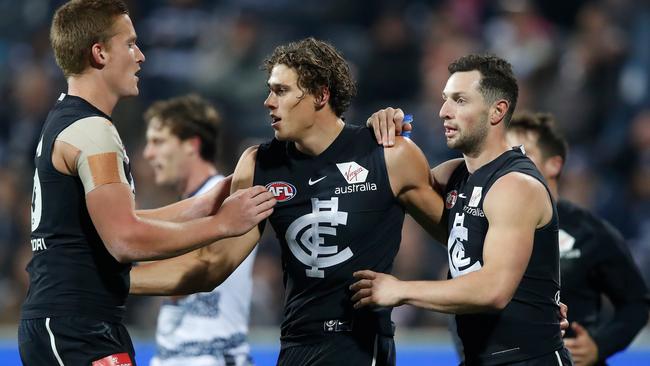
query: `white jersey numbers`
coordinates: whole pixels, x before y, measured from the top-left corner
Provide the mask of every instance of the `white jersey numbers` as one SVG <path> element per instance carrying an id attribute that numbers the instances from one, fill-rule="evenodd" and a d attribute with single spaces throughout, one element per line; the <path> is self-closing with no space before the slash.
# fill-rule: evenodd
<path id="1" fill-rule="evenodd" d="M 35 169 L 35 172 L 33 180 L 33 188 L 31 208 L 31 230 L 32 232 L 36 230 L 40 224 L 42 211 L 42 205 L 41 188 L 40 181 L 38 173 L 38 169 Z M 37 158 L 41 156 L 42 148 L 42 137 L 37 146 L 36 153 Z"/>

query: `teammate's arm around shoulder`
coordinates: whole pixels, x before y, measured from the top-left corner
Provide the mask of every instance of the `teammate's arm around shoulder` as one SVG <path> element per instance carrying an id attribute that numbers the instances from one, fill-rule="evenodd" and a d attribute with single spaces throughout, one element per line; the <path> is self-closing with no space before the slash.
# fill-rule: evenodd
<path id="1" fill-rule="evenodd" d="M 130 293 L 141 295 L 184 295 L 202 291 L 210 291 L 223 282 L 251 252 L 261 236 L 260 227 L 256 225 L 247 233 L 241 236 L 219 240 L 207 246 L 181 256 L 134 267 L 131 272 L 131 284 Z M 252 186 L 257 147 L 247 149 L 240 159 L 235 171 L 231 188 L 233 193 Z"/>
<path id="2" fill-rule="evenodd" d="M 435 238 L 444 243 L 445 229 L 441 221 L 444 206 L 442 198 L 432 187 L 432 181 L 427 160 L 422 152 L 411 140 L 396 136 L 394 148 L 384 148 L 385 160 L 392 190 L 396 197 L 414 219 Z"/>
<path id="3" fill-rule="evenodd" d="M 522 277 L 531 254 L 535 229 L 543 226 L 551 220 L 553 210 L 549 195 L 544 186 L 533 178 L 520 173 L 510 173 L 500 178 L 488 191 L 483 207 L 490 224 L 484 246 L 484 265 L 478 270 L 450 280 L 438 281 L 399 281 L 390 275 L 366 271 L 361 271 L 354 273 L 357 282 L 350 287 L 355 293 L 352 298 L 356 308 L 370 305 L 389 306 L 408 304 L 436 311 L 459 314 L 498 310 L 503 309 L 510 301 Z"/>
<path id="4" fill-rule="evenodd" d="M 435 190 L 442 195 L 444 194 L 447 185 L 451 176 L 456 169 L 460 164 L 464 162 L 464 158 L 456 158 L 444 162 L 431 169 L 431 177 L 433 182 L 432 184 Z"/>

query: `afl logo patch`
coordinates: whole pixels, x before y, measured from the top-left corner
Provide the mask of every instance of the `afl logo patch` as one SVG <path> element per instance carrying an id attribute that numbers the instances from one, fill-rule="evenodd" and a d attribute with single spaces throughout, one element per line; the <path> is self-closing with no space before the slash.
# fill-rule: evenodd
<path id="1" fill-rule="evenodd" d="M 452 190 L 454 191 L 449 192 L 446 197 L 445 204 L 446 209 L 450 209 L 453 208 L 457 200 L 458 195 L 457 190 Z"/>
<path id="2" fill-rule="evenodd" d="M 279 203 L 288 201 L 296 195 L 297 191 L 294 185 L 289 183 L 279 181 L 281 182 L 273 182 L 266 184 L 265 188 L 273 194 L 275 198 Z"/>

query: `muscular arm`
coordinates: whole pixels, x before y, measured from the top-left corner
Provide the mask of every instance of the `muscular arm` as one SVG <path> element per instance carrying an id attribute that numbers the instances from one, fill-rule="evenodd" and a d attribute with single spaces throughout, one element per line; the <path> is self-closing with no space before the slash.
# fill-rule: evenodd
<path id="1" fill-rule="evenodd" d="M 75 122 L 59 134 L 53 150 L 52 161 L 56 169 L 62 173 L 79 177 L 83 185 L 88 212 L 97 231 L 108 251 L 118 262 L 130 262 L 140 260 L 162 259 L 183 254 L 219 239 L 244 234 L 269 215 L 275 202 L 269 192 L 263 187 L 254 187 L 244 191 L 237 192 L 226 200 L 215 215 L 180 223 L 140 217 L 136 214 L 134 198 L 123 164 L 125 157 L 119 136 L 110 121 L 97 117 L 91 117 Z"/>
<path id="2" fill-rule="evenodd" d="M 131 272 L 131 284 L 130 293 L 141 295 L 183 295 L 203 291 L 210 291 L 223 282 L 250 253 L 260 238 L 259 226 L 256 226 L 247 233 L 241 236 L 220 240 L 183 256 L 141 265 L 133 268 Z M 232 184 L 232 192 L 252 186 L 257 147 L 247 150 L 242 156 L 235 171 Z"/>
<path id="3" fill-rule="evenodd" d="M 440 242 L 445 242 L 446 229 L 441 221 L 444 206 L 441 196 L 433 190 L 431 177 L 426 159 L 420 149 L 408 139 L 396 136 L 395 147 L 384 150 L 387 169 L 393 193 L 411 216 L 428 232 Z"/>
<path id="4" fill-rule="evenodd" d="M 212 188 L 204 194 L 194 196 L 171 204 L 160 208 L 140 210 L 136 210 L 136 215 L 141 218 L 155 219 L 176 222 L 182 222 L 203 217 L 214 214 L 228 196 L 231 188 L 232 175 L 221 180 Z"/>
<path id="5" fill-rule="evenodd" d="M 134 201 L 129 186 L 119 183 L 113 183 L 100 186 L 86 195 L 86 204 L 91 218 L 96 229 L 109 252 L 120 262 L 129 262 L 139 260 L 163 259 L 182 254 L 208 244 L 216 239 L 228 237 L 240 234 L 235 228 L 232 217 L 227 217 L 225 212 L 220 211 L 217 215 L 188 221 L 180 223 L 138 217 L 135 213 Z M 238 197 L 241 204 L 245 204 L 242 196 Z M 257 191 L 256 195 L 261 195 L 262 191 Z M 250 218 L 240 217 L 249 221 Z"/>
<path id="6" fill-rule="evenodd" d="M 484 260 L 483 267 L 474 272 L 447 281 L 400 281 L 391 276 L 367 271 L 355 272 L 355 277 L 362 279 L 352 287 L 357 291 L 352 300 L 357 300 L 356 307 L 368 305 L 390 306 L 404 304 L 409 304 L 440 312 L 455 313 L 469 313 L 503 309 L 511 300 L 527 266 L 532 250 L 535 229 L 544 225 L 550 220 L 552 213 L 552 205 L 547 192 L 543 185 L 533 178 L 520 173 L 510 173 L 498 179 L 488 192 L 483 205 L 486 216 L 489 222 L 489 228 L 485 239 L 483 256 Z M 519 194 L 513 195 L 514 190 Z M 519 208 L 526 207 L 526 211 Z"/>

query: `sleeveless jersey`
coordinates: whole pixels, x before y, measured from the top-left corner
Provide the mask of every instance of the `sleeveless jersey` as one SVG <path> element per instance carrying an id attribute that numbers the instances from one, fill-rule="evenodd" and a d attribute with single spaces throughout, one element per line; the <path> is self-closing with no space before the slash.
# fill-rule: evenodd
<path id="1" fill-rule="evenodd" d="M 282 347 L 318 341 L 324 332 L 356 328 L 381 333 L 391 333 L 390 310 L 354 310 L 349 287 L 355 281 L 351 274 L 356 270 L 369 269 L 380 272 L 390 272 L 400 242 L 404 211 L 392 193 L 387 172 L 383 148 L 376 143 L 370 129 L 346 125 L 330 146 L 318 156 L 313 157 L 300 153 L 293 143 L 274 140 L 258 148 L 254 182 L 267 187 L 276 196 L 277 204 L 269 219 L 281 245 L 285 292 L 284 318 L 281 327 Z"/>
<path id="2" fill-rule="evenodd" d="M 578 322 L 587 329 L 598 346 L 599 361 L 596 365 L 605 365 L 606 358 L 627 347 L 647 322 L 648 290 L 622 235 L 609 223 L 568 201 L 559 200 L 557 205 L 560 222 L 559 242 L 562 283 L 562 301 L 569 306 L 568 320 Z M 614 314 L 610 314 L 606 310 L 607 306 L 602 300 L 604 294 L 613 306 Z M 573 330 L 568 328 L 566 337 L 575 337 Z"/>
<path id="3" fill-rule="evenodd" d="M 249 346 L 247 342 L 248 324 L 253 284 L 252 275 L 255 252 L 254 250 L 222 284 L 210 292 L 193 294 L 176 301 L 165 300 L 159 311 L 156 333 L 157 352 L 151 363 L 152 366 L 200 365 L 205 366 L 237 366 L 250 365 Z M 219 174 L 207 180 L 192 196 L 204 193 L 224 177 Z"/>
<path id="4" fill-rule="evenodd" d="M 94 227 L 86 207 L 84 187 L 79 177 L 62 174 L 55 169 L 52 163 L 52 150 L 57 136 L 66 128 L 75 122 L 86 117 L 99 116 L 110 121 L 110 117 L 79 97 L 62 94 L 57 103 L 50 112 L 45 122 L 35 156 L 35 171 L 32 201 L 32 223 L 31 242 L 33 257 L 27 266 L 30 279 L 30 284 L 26 299 L 22 307 L 22 319 L 64 316 L 81 316 L 113 322 L 121 322 L 124 311 L 125 301 L 129 291 L 129 273 L 131 265 L 118 263 L 107 250 Z M 129 161 L 124 159 L 124 171 L 132 187 Z"/>
<path id="5" fill-rule="evenodd" d="M 563 346 L 560 334 L 558 310 L 560 283 L 559 275 L 558 225 L 557 211 L 553 203 L 553 216 L 549 223 L 535 231 L 533 248 L 530 260 L 522 279 L 510 303 L 500 312 L 456 315 L 458 333 L 463 344 L 467 365 L 491 365 L 524 360 L 553 352 Z M 470 175 L 464 162 L 452 173 L 445 192 L 446 201 L 445 216 L 448 221 L 449 236 L 447 245 L 450 275 L 454 278 L 479 270 L 483 263 L 483 246 L 489 224 L 483 210 L 484 198 L 496 180 L 509 172 L 520 172 L 534 177 L 546 186 L 545 181 L 532 162 L 516 147 L 504 153 Z"/>

